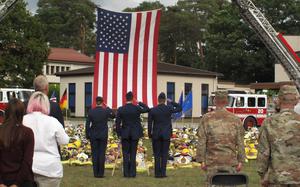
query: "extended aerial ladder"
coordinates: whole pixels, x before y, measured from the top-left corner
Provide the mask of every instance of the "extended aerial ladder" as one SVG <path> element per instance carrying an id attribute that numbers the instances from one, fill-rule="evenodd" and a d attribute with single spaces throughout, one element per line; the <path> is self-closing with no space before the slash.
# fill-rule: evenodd
<path id="1" fill-rule="evenodd" d="M 266 46 L 271 52 L 275 57 L 278 62 L 280 62 L 288 74 L 290 78 L 294 81 L 299 91 L 300 89 L 300 66 L 299 68 L 300 59 L 284 38 L 281 33 L 277 33 L 275 30 L 263 14 L 254 4 L 251 0 L 233 0 L 237 5 L 244 20 L 248 22 Z"/>
<path id="2" fill-rule="evenodd" d="M 0 23 L 4 17 L 9 13 L 17 2 L 19 0 L 0 0 Z"/>

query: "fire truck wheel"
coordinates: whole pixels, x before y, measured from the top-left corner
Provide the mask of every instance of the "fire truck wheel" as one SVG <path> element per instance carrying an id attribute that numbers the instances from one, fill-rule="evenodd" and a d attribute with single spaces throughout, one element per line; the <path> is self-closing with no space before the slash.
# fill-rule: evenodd
<path id="1" fill-rule="evenodd" d="M 248 130 L 249 128 L 257 126 L 257 122 L 255 118 L 253 117 L 247 117 L 245 120 L 243 125 L 245 130 Z"/>

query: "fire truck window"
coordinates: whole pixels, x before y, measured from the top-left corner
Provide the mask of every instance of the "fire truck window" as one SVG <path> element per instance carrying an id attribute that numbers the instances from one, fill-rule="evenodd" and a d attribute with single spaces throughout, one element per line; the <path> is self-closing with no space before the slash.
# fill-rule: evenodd
<path id="1" fill-rule="evenodd" d="M 266 99 L 264 98 L 258 98 L 258 107 L 265 107 L 266 103 Z"/>
<path id="2" fill-rule="evenodd" d="M 15 92 L 13 91 L 9 91 L 8 90 L 7 95 L 8 100 L 15 98 L 16 98 Z"/>
<path id="3" fill-rule="evenodd" d="M 248 100 L 248 107 L 255 107 L 255 98 L 253 97 L 249 97 Z"/>
<path id="4" fill-rule="evenodd" d="M 245 103 L 244 98 L 245 97 L 237 97 L 236 100 L 236 107 L 244 107 L 244 101 Z"/>
<path id="5" fill-rule="evenodd" d="M 3 101 L 3 94 L 4 93 L 0 92 L 0 101 Z"/>

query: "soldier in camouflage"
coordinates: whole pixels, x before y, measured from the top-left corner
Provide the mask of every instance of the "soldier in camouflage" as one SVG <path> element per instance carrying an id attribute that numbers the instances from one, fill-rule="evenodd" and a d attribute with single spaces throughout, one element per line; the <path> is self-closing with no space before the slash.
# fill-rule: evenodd
<path id="1" fill-rule="evenodd" d="M 200 122 L 198 130 L 198 136 L 197 159 L 201 164 L 201 168 L 205 171 L 207 176 L 206 181 L 206 186 L 209 186 L 209 182 L 213 174 L 219 172 L 227 172 L 232 173 L 239 172 L 242 167 L 242 163 L 245 159 L 244 144 L 243 138 L 244 136 L 244 131 L 243 126 L 240 119 L 233 114 L 224 109 L 228 102 L 228 96 L 227 92 L 223 91 L 217 91 L 215 95 L 215 100 L 216 110 L 208 113 L 203 116 Z"/>
<path id="2" fill-rule="evenodd" d="M 257 163 L 258 167 L 257 171 L 261 178 L 262 186 L 275 187 L 300 187 L 300 115 L 294 112 L 294 106 L 297 104 L 299 96 L 298 92 L 295 86 L 290 86 L 286 85 L 281 87 L 278 95 L 279 99 L 280 112 L 264 120 L 261 130 L 259 138 L 258 154 Z"/>

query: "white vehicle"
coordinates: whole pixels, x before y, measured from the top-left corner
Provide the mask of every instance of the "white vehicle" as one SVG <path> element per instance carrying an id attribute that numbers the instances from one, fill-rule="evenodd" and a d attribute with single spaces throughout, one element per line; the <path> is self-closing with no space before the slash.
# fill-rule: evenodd
<path id="1" fill-rule="evenodd" d="M 0 88 L 0 123 L 2 123 L 4 115 L 4 112 L 7 106 L 8 101 L 13 98 L 15 98 L 19 99 L 23 102 L 29 100 L 29 99 L 31 95 L 34 91 L 33 89 L 15 88 Z"/>

